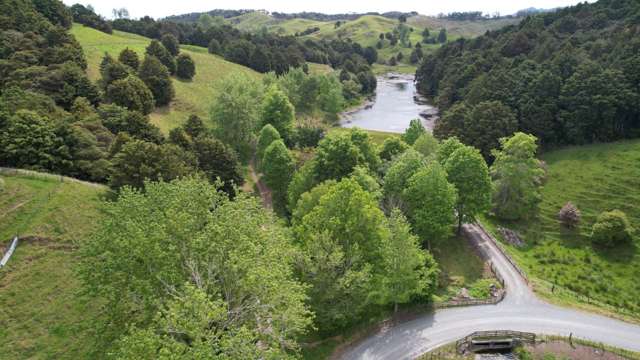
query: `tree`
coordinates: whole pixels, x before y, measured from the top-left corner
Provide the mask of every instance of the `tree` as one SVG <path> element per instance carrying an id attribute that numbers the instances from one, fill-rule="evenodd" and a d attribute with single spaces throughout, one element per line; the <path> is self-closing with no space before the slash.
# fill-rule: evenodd
<path id="1" fill-rule="evenodd" d="M 416 140 L 423 134 L 427 132 L 419 119 L 414 119 L 410 121 L 409 126 L 402 135 L 402 140 L 408 144 L 413 145 Z"/>
<path id="2" fill-rule="evenodd" d="M 274 141 L 282 139 L 277 129 L 270 124 L 266 124 L 260 131 L 256 148 L 256 157 L 258 161 L 258 165 L 261 166 L 264 155 L 267 148 Z"/>
<path id="3" fill-rule="evenodd" d="M 287 191 L 287 207 L 290 213 L 295 214 L 294 212 L 300 199 L 303 194 L 311 190 L 317 184 L 315 180 L 313 171 L 315 166 L 314 161 L 310 160 L 303 164 L 294 174 L 289 184 Z"/>
<path id="4" fill-rule="evenodd" d="M 377 170 L 380 164 L 380 159 L 368 133 L 358 129 L 350 129 L 348 132 L 331 134 L 320 141 L 316 152 L 316 156 L 314 162 L 314 177 L 319 182 L 329 179 L 333 179 L 338 180 L 350 174 L 357 165 L 363 165 L 373 171 Z"/>
<path id="5" fill-rule="evenodd" d="M 512 137 L 500 139 L 501 149 L 492 151 L 495 161 L 491 168 L 492 176 L 494 180 L 493 207 L 495 214 L 502 219 L 515 220 L 526 218 L 536 213 L 538 203 L 541 201 L 540 188 L 541 184 L 540 180 L 544 173 L 539 162 L 535 157 L 537 146 L 535 136 L 517 132 Z"/>
<path id="6" fill-rule="evenodd" d="M 394 136 L 388 137 L 384 140 L 382 147 L 380 151 L 380 158 L 387 161 L 391 161 L 394 157 L 399 155 L 406 151 L 409 147 L 405 142 L 398 137 Z"/>
<path id="7" fill-rule="evenodd" d="M 592 232 L 591 237 L 593 242 L 599 245 L 610 247 L 630 242 L 632 238 L 633 230 L 629 222 L 625 213 L 619 210 L 603 211 L 598 217 L 592 228 Z"/>
<path id="8" fill-rule="evenodd" d="M 208 44 L 208 52 L 211 54 L 220 55 L 222 50 L 220 43 L 215 39 L 211 39 L 209 43 Z"/>
<path id="9" fill-rule="evenodd" d="M 126 185 L 137 188 L 143 188 L 145 180 L 156 181 L 160 179 L 171 180 L 191 174 L 195 169 L 197 162 L 193 155 L 173 144 L 160 145 L 140 140 L 132 140 L 124 145 L 119 153 L 114 156 L 112 160 L 112 168 L 110 178 L 110 186 L 116 189 L 119 189 Z"/>
<path id="10" fill-rule="evenodd" d="M 80 273 L 86 292 L 103 303 L 104 324 L 97 323 L 105 344 L 112 344 L 117 338 L 116 353 L 119 357 L 191 359 L 196 358 L 267 358 L 297 350 L 296 339 L 310 327 L 312 319 L 306 306 L 305 286 L 294 278 L 293 267 L 295 250 L 287 231 L 254 197 L 240 194 L 232 201 L 215 187 L 203 180 L 188 178 L 169 182 L 146 182 L 144 192 L 124 187 L 115 201 L 106 204 L 105 216 L 91 240 L 82 244 Z"/>
<path id="11" fill-rule="evenodd" d="M 179 46 L 179 41 L 173 34 L 167 33 L 163 35 L 162 34 L 161 41 L 162 44 L 168 52 L 173 56 L 177 56 L 180 51 Z"/>
<path id="12" fill-rule="evenodd" d="M 389 234 L 384 215 L 371 195 L 361 188 L 355 180 L 347 178 L 329 188 L 320 198 L 317 205 L 294 227 L 295 236 L 300 245 L 303 256 L 299 268 L 303 281 L 311 286 L 309 290 L 311 307 L 316 315 L 316 322 L 321 329 L 328 330 L 342 327 L 360 316 L 366 307 L 374 302 L 380 293 L 384 293 L 381 282 L 385 272 L 385 250 L 388 246 Z"/>
<path id="13" fill-rule="evenodd" d="M 447 179 L 457 189 L 457 201 L 455 206 L 455 210 L 458 218 L 458 233 L 464 221 L 473 221 L 476 215 L 481 213 L 489 209 L 491 205 L 491 181 L 488 167 L 484 159 L 477 149 L 467 146 L 462 146 L 453 152 L 447 159 L 444 164 L 444 168 L 447 173 Z"/>
<path id="14" fill-rule="evenodd" d="M 184 128 L 185 132 L 195 139 L 202 135 L 206 134 L 207 130 L 202 120 L 196 115 L 190 115 L 185 124 L 184 123 Z"/>
<path id="15" fill-rule="evenodd" d="M 422 154 L 426 158 L 435 158 L 439 148 L 439 143 L 437 139 L 429 132 L 425 132 L 415 141 L 412 148 Z"/>
<path id="16" fill-rule="evenodd" d="M 132 50 L 127 47 L 120 52 L 118 59 L 120 62 L 130 67 L 134 70 L 137 71 L 139 67 L 139 62 L 140 64 L 139 58 L 137 54 L 134 50 Z"/>
<path id="17" fill-rule="evenodd" d="M 401 211 L 395 207 L 391 213 L 389 220 L 390 237 L 386 267 L 387 274 L 384 280 L 384 286 L 387 290 L 388 297 L 385 302 L 393 303 L 396 312 L 400 303 L 406 303 L 419 296 L 430 296 L 435 290 L 437 283 L 438 270 L 436 262 L 430 254 L 422 250 L 417 237 L 411 233 L 410 226 Z"/>
<path id="18" fill-rule="evenodd" d="M 425 28 L 422 33 L 422 42 L 426 44 L 428 44 L 429 43 L 430 33 L 428 28 Z"/>
<path id="19" fill-rule="evenodd" d="M 177 66 L 176 73 L 177 77 L 182 79 L 191 80 L 195 75 L 196 70 L 195 67 L 195 63 L 191 57 L 187 54 L 179 54 L 176 60 L 176 68 Z"/>
<path id="20" fill-rule="evenodd" d="M 166 67 L 168 71 L 171 75 L 175 74 L 176 70 L 176 66 L 174 58 L 171 54 L 160 42 L 156 40 L 152 40 L 150 44 L 146 48 L 146 57 L 152 56 L 156 58 Z"/>
<path id="21" fill-rule="evenodd" d="M 515 116 L 509 107 L 498 101 L 481 102 L 473 108 L 465 124 L 465 130 L 462 139 L 465 144 L 474 146 L 479 149 L 485 158 L 489 157 L 492 149 L 498 148 L 500 138 L 510 136 L 517 130 L 518 124 Z"/>
<path id="22" fill-rule="evenodd" d="M 408 149 L 394 160 L 384 176 L 384 193 L 388 200 L 395 201 L 400 200 L 410 178 L 417 172 L 426 165 L 426 161 L 422 155 L 413 149 Z"/>
<path id="23" fill-rule="evenodd" d="M 244 181 L 241 170 L 239 167 L 237 156 L 233 150 L 218 140 L 210 136 L 199 136 L 193 142 L 193 152 L 197 158 L 199 170 L 203 171 L 211 183 L 215 183 L 218 180 L 222 181 L 221 191 L 222 190 L 231 195 L 235 194 L 235 186 L 239 187 L 243 185 Z"/>
<path id="24" fill-rule="evenodd" d="M 168 105 L 174 97 L 175 93 L 168 70 L 158 59 L 153 56 L 146 56 L 139 70 L 139 77 L 147 86 L 151 90 L 157 106 Z"/>
<path id="25" fill-rule="evenodd" d="M 364 53 L 363 56 L 368 63 L 370 65 L 375 63 L 378 59 L 378 54 L 375 48 L 370 46 L 369 46 L 364 49 Z"/>
<path id="26" fill-rule="evenodd" d="M 157 127 L 150 123 L 149 118 L 139 111 L 131 111 L 115 104 L 102 104 L 97 108 L 102 123 L 111 133 L 116 134 L 124 132 L 138 139 L 156 143 L 162 143 L 164 139 L 162 134 Z M 151 98 L 150 93 L 148 98 Z"/>
<path id="27" fill-rule="evenodd" d="M 234 148 L 242 158 L 248 158 L 255 131 L 258 129 L 260 116 L 260 107 L 263 91 L 261 84 L 243 73 L 232 73 L 217 84 L 217 94 L 210 112 L 212 121 L 216 125 L 215 130 L 216 136 Z"/>
<path id="28" fill-rule="evenodd" d="M 295 170 L 295 163 L 289 151 L 282 140 L 275 140 L 265 150 L 261 168 L 264 174 L 265 183 L 273 191 L 274 206 L 279 212 L 284 213 L 286 206 L 287 189 L 293 173 Z"/>
<path id="29" fill-rule="evenodd" d="M 443 27 L 442 29 L 440 29 L 437 39 L 438 42 L 442 44 L 446 42 L 447 40 L 447 36 L 446 31 Z"/>
<path id="30" fill-rule="evenodd" d="M 107 101 L 126 108 L 133 111 L 137 111 L 145 115 L 150 113 L 154 107 L 154 96 L 149 88 L 137 76 L 130 75 L 124 79 L 116 80 L 107 87 L 105 97 Z"/>
<path id="31" fill-rule="evenodd" d="M 103 89 L 105 89 L 114 81 L 123 79 L 130 75 L 131 71 L 131 68 L 119 62 L 114 60 L 107 64 L 101 71 L 102 79 L 100 80 L 100 84 Z"/>
<path id="32" fill-rule="evenodd" d="M 558 214 L 558 218 L 562 225 L 570 229 L 576 228 L 580 222 L 581 218 L 581 213 L 577 207 L 571 202 L 567 202 L 561 209 Z"/>
<path id="33" fill-rule="evenodd" d="M 433 162 L 426 167 L 420 168 L 408 181 L 407 188 L 402 192 L 402 197 L 408 208 L 408 213 L 416 233 L 420 236 L 422 242 L 427 242 L 429 249 L 432 243 L 436 243 L 447 238 L 450 234 L 455 217 L 454 211 L 457 198 L 456 189 L 447 179 L 447 174 L 439 163 Z"/>
<path id="34" fill-rule="evenodd" d="M 466 146 L 460 142 L 457 137 L 450 137 L 443 141 L 440 145 L 437 151 L 436 156 L 437 160 L 440 164 L 444 166 L 446 162 L 453 153 L 457 150 Z"/>
<path id="35" fill-rule="evenodd" d="M 295 111 L 287 96 L 276 85 L 272 85 L 267 91 L 263 99 L 261 117 L 263 127 L 268 124 L 272 125 L 285 140 L 286 141 L 290 141 L 292 128 L 295 119 Z"/>

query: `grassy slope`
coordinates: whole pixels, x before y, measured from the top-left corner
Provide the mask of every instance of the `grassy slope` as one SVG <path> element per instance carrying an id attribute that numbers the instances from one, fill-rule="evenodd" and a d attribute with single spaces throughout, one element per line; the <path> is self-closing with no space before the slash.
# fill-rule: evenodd
<path id="1" fill-rule="evenodd" d="M 99 203 L 106 190 L 75 183 L 64 183 L 54 180 L 35 179 L 18 176 L 0 176 L 6 182 L 6 188 L 0 196 L 0 242 L 6 246 L 12 235 L 17 233 L 23 236 L 38 236 L 45 239 L 39 242 L 29 241 L 21 242 L 6 267 L 0 270 L 0 347 L 3 359 L 71 359 L 86 358 L 92 344 L 92 337 L 89 314 L 93 313 L 93 308 L 76 295 L 80 285 L 74 274 L 74 266 L 77 260 L 74 253 L 77 244 L 87 238 L 100 215 Z"/>
<path id="2" fill-rule="evenodd" d="M 183 81 L 174 78 L 173 82 L 176 92 L 176 97 L 169 107 L 163 107 L 155 110 L 151 115 L 151 121 L 158 126 L 166 133 L 172 128 L 182 124 L 192 114 L 196 114 L 205 120 L 209 118 L 208 113 L 216 94 L 214 85 L 217 80 L 234 71 L 244 72 L 258 79 L 260 74 L 243 66 L 227 61 L 218 56 L 209 54 L 205 48 L 193 46 L 181 45 L 181 51 L 191 56 L 196 64 L 196 75 L 192 81 Z M 94 81 L 99 79 L 99 65 L 105 52 L 109 52 L 112 56 L 117 57 L 120 51 L 127 47 L 133 49 L 142 57 L 150 39 L 133 34 L 116 31 L 112 35 L 106 34 L 90 28 L 75 24 L 70 32 L 75 36 L 82 46 L 88 61 L 88 75 Z"/>
<path id="3" fill-rule="evenodd" d="M 604 249 L 593 246 L 589 238 L 592 225 L 600 212 L 614 208 L 624 210 L 635 229 L 640 228 L 640 140 L 574 147 L 551 152 L 542 157 L 548 164 L 549 176 L 543 190 L 539 217 L 529 222 L 502 225 L 518 230 L 526 240 L 527 245 L 520 249 L 507 247 L 529 275 L 534 278 L 536 289 L 541 295 L 565 304 L 575 304 L 592 309 L 613 313 L 618 311 L 640 320 L 640 284 L 637 279 L 640 272 L 640 237 L 636 230 L 635 245 L 622 245 L 613 249 Z M 582 214 L 582 225 L 577 231 L 569 231 L 562 228 L 557 221 L 557 212 L 568 201 L 574 202 Z M 499 222 L 495 219 L 489 218 L 484 221 L 494 231 Z M 599 302 L 595 308 L 587 304 L 586 296 Z M 556 284 L 555 293 L 551 293 L 552 282 Z"/>
<path id="4" fill-rule="evenodd" d="M 406 21 L 409 25 L 420 28 L 429 28 L 431 32 L 438 31 L 442 28 L 446 29 L 448 35 L 455 37 L 462 37 L 469 38 L 478 36 L 483 34 L 489 30 L 495 30 L 508 25 L 520 23 L 521 19 L 505 19 L 474 21 L 460 21 L 441 19 L 435 17 L 420 15 L 411 17 Z"/>

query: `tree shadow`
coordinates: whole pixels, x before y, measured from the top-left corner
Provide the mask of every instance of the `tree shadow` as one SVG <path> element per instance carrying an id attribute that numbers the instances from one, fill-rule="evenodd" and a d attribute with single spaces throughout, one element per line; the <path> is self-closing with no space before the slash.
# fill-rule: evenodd
<path id="1" fill-rule="evenodd" d="M 610 263 L 622 263 L 626 264 L 630 262 L 635 258 L 638 246 L 634 240 L 619 244 L 613 247 L 607 247 L 594 244 L 592 246 L 596 254 L 604 260 Z"/>

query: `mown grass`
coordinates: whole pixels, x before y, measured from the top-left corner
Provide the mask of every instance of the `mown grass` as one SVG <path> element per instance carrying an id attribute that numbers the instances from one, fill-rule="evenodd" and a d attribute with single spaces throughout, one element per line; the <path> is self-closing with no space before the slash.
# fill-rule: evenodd
<path id="1" fill-rule="evenodd" d="M 237 71 L 246 73 L 258 80 L 262 75 L 246 67 L 227 61 L 216 55 L 209 54 L 207 49 L 195 46 L 181 45 L 181 51 L 191 56 L 196 64 L 196 75 L 190 82 L 174 78 L 173 83 L 176 94 L 175 98 L 169 106 L 158 108 L 150 115 L 151 121 L 165 133 L 171 129 L 180 125 L 192 114 L 198 115 L 207 123 L 209 118 L 209 111 L 217 94 L 215 86 L 216 82 L 231 73 Z M 106 51 L 116 58 L 120 52 L 127 47 L 137 52 L 141 59 L 144 55 L 145 49 L 151 40 L 138 35 L 117 31 L 110 35 L 75 23 L 71 31 L 83 48 L 88 64 L 87 73 L 91 80 L 96 81 L 100 78 L 99 65 Z"/>
<path id="2" fill-rule="evenodd" d="M 538 214 L 530 220 L 514 223 L 502 222 L 492 217 L 486 217 L 482 220 L 495 235 L 498 225 L 517 230 L 526 242 L 526 246 L 519 248 L 507 245 L 508 250 L 532 279 L 536 290 L 542 296 L 561 303 L 581 306 L 589 309 L 640 320 L 640 283 L 637 278 L 640 273 L 639 234 L 638 230 L 633 243 L 623 244 L 613 248 L 604 248 L 593 245 L 590 240 L 591 228 L 600 212 L 618 208 L 626 213 L 633 227 L 640 228 L 640 140 L 565 148 L 542 155 L 548 166 L 548 179 L 542 191 L 543 198 Z M 567 201 L 574 203 L 582 213 L 582 222 L 577 230 L 568 230 L 558 224 L 557 213 Z"/>
<path id="3" fill-rule="evenodd" d="M 5 246 L 14 234 L 38 237 L 21 241 L 5 268 L 0 269 L 0 347 L 3 359 L 76 359 L 89 358 L 94 337 L 91 321 L 96 312 L 95 306 L 78 294 L 80 285 L 73 268 L 77 262 L 75 248 L 90 235 L 101 215 L 99 203 L 107 190 L 69 182 L 28 178 L 17 176 L 1 176 L 5 183 L 5 189 L 0 195 L 0 241 Z"/>

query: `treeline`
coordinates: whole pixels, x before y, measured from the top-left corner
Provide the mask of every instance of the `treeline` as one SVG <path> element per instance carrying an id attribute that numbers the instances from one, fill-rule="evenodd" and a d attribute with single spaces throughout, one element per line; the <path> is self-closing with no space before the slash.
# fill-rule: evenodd
<path id="1" fill-rule="evenodd" d="M 382 13 L 377 12 L 357 13 L 327 14 L 316 12 L 285 13 L 281 12 L 275 12 L 269 13 L 273 18 L 286 20 L 299 18 L 320 21 L 355 20 L 363 16 L 370 15 L 374 15 L 381 16 L 393 19 L 397 19 L 401 16 L 409 17 L 418 15 L 416 11 L 406 12 L 391 11 Z M 206 12 L 197 12 L 166 17 L 165 20 L 177 22 L 191 22 L 196 23 L 202 14 L 207 14 L 213 17 L 218 16 L 225 18 L 235 17 L 254 12 L 262 12 L 262 10 L 230 10 L 216 9 Z"/>
<path id="2" fill-rule="evenodd" d="M 111 34 L 112 32 L 112 27 L 109 21 L 96 14 L 94 10 L 90 5 L 84 6 L 80 4 L 74 4 L 70 9 L 73 16 L 73 21 L 98 30 L 106 33 Z"/>
<path id="3" fill-rule="evenodd" d="M 465 142 L 480 148 L 485 156 L 490 156 L 490 150 L 496 147 L 499 138 L 520 131 L 535 134 L 543 147 L 609 141 L 640 136 L 640 112 L 637 105 L 640 94 L 640 3 L 632 0 L 602 0 L 593 4 L 582 4 L 553 12 L 528 17 L 517 26 L 511 26 L 471 40 L 461 39 L 450 43 L 426 57 L 416 74 L 419 92 L 435 100 L 443 114 L 434 131 L 440 137 L 457 136 Z"/>
<path id="4" fill-rule="evenodd" d="M 278 74 L 286 73 L 289 69 L 301 67 L 306 61 L 330 65 L 336 69 L 346 69 L 355 75 L 355 80 L 362 89 L 362 94 L 369 94 L 376 88 L 365 81 L 373 77 L 370 66 L 373 62 L 366 52 L 376 51 L 374 48 L 367 49 L 354 42 L 336 39 L 331 41 L 307 39 L 300 41 L 293 36 L 281 36 L 265 33 L 255 34 L 243 33 L 229 25 L 216 25 L 206 28 L 198 24 L 176 23 L 164 20 L 156 21 L 148 17 L 144 17 L 139 20 L 119 19 L 113 21 L 113 27 L 118 30 L 129 32 L 156 39 L 160 38 L 165 34 L 171 34 L 177 38 L 180 43 L 208 47 L 209 52 L 223 56 L 228 60 L 251 68 L 259 72 L 274 72 Z"/>
<path id="5" fill-rule="evenodd" d="M 168 16 L 163 20 L 168 20 L 174 22 L 180 23 L 191 22 L 197 22 L 202 15 L 206 14 L 212 17 L 216 17 L 229 18 L 240 16 L 244 14 L 255 12 L 257 10 L 245 9 L 234 10 L 220 9 L 216 9 L 206 12 L 196 12 L 184 14 Z"/>
<path id="6" fill-rule="evenodd" d="M 126 185 L 140 187 L 144 179 L 169 179 L 198 173 L 212 182 L 220 180 L 224 189 L 231 193 L 234 185 L 241 185 L 242 181 L 235 152 L 206 131 L 202 121 L 196 117 L 189 118 L 185 126 L 185 137 L 171 135 L 167 140 L 149 120 L 148 115 L 154 107 L 167 105 L 174 96 L 171 74 L 188 79 L 195 74 L 195 65 L 188 55 L 179 53 L 179 46 L 176 39 L 169 36 L 163 37 L 162 42 L 151 41 L 142 60 L 129 48 L 118 54 L 106 54 L 100 66 L 101 80 L 95 85 L 85 75 L 86 62 L 81 47 L 62 25 L 68 25 L 68 9 L 57 0 L 40 0 L 37 8 L 32 1 L 20 0 L 8 6 L 5 1 L 0 9 L 8 21 L 2 22 L 0 64 L 3 74 L 0 84 L 0 165 L 5 166 L 27 168 L 58 173 L 92 181 L 107 182 L 116 189 Z M 58 10 L 39 13 L 40 8 Z"/>

